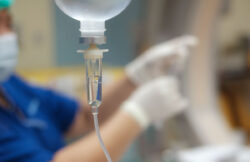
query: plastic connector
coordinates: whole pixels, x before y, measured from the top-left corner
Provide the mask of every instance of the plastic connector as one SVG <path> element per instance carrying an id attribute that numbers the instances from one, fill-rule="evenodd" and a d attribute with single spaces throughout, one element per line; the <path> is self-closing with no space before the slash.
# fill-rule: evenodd
<path id="1" fill-rule="evenodd" d="M 87 44 L 97 44 L 99 45 L 107 43 L 106 42 L 105 30 L 106 31 L 105 25 L 105 21 L 92 21 L 88 20 L 90 21 L 81 21 L 81 26 L 79 30 L 80 30 L 81 34 L 80 43 Z"/>

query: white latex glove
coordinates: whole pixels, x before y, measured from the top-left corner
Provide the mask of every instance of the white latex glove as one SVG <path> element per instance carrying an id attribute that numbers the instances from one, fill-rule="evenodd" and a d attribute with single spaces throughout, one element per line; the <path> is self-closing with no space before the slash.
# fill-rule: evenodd
<path id="1" fill-rule="evenodd" d="M 176 115 L 186 109 L 187 101 L 182 97 L 179 91 L 179 87 L 177 79 L 174 77 L 161 77 L 148 83 L 138 88 L 132 96 L 122 105 L 122 109 L 132 115 L 138 122 L 142 128 L 147 128 L 151 123 L 158 125 L 168 119 Z"/>
<path id="2" fill-rule="evenodd" d="M 137 85 L 140 85 L 153 79 L 157 77 L 165 75 L 170 73 L 175 74 L 181 71 L 183 68 L 185 64 L 184 64 L 189 53 L 189 48 L 192 46 L 196 45 L 198 42 L 197 38 L 193 36 L 183 36 L 160 44 L 152 47 L 128 65 L 127 65 L 125 70 L 127 75 L 130 79 L 131 81 Z"/>
<path id="3" fill-rule="evenodd" d="M 245 146 L 246 147 L 242 147 L 241 151 L 239 152 L 237 157 L 236 160 L 237 158 L 236 162 L 250 162 L 250 148 Z"/>

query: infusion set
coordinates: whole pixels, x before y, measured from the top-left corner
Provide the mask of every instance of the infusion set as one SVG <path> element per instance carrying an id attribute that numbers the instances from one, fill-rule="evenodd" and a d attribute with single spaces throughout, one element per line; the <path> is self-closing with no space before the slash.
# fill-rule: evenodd
<path id="1" fill-rule="evenodd" d="M 108 162 L 112 162 L 111 158 L 103 142 L 99 131 L 98 118 L 98 109 L 101 104 L 102 100 L 102 64 L 103 54 L 109 50 L 103 49 L 98 48 L 98 45 L 106 44 L 106 40 L 105 31 L 106 31 L 105 24 L 106 21 L 120 14 L 130 4 L 131 0 L 55 0 L 57 5 L 65 14 L 74 19 L 80 21 L 80 30 L 79 28 L 81 34 L 79 40 L 80 43 L 88 45 L 88 49 L 77 51 L 84 54 L 86 70 L 86 78 L 88 102 L 91 105 L 94 118 L 94 122 L 97 135 Z"/>

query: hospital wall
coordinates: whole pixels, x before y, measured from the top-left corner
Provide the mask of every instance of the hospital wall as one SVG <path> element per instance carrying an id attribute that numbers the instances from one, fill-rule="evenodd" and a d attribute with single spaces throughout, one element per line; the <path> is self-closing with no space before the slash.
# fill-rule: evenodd
<path id="1" fill-rule="evenodd" d="M 55 56 L 54 52 L 55 50 L 54 45 L 55 43 L 53 23 L 53 18 L 51 0 L 17 0 L 11 9 L 14 23 L 14 29 L 17 33 L 19 37 L 20 51 L 19 60 L 19 68 L 26 69 L 36 68 L 36 69 L 48 67 L 53 67 L 55 62 Z"/>

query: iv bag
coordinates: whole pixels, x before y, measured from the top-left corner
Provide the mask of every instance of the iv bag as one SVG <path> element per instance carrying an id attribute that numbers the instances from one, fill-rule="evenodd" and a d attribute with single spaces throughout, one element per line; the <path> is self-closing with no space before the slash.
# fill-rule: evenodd
<path id="1" fill-rule="evenodd" d="M 105 21 L 114 17 L 121 13 L 128 6 L 131 1 L 132 0 L 55 0 L 56 3 L 59 8 L 67 15 L 79 21 L 80 21 L 80 28 L 81 36 L 82 40 L 85 40 L 82 42 L 86 42 L 98 44 L 104 44 L 106 41 L 104 34 L 106 30 L 105 27 Z"/>
<path id="2" fill-rule="evenodd" d="M 82 21 L 87 20 L 100 21 L 104 21 L 112 18 L 116 16 L 124 10 L 129 4 L 131 0 L 55 0 L 60 9 L 66 14 L 71 17 L 77 20 Z"/>

